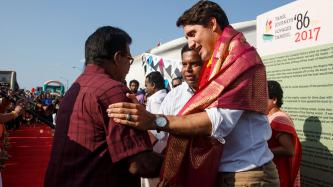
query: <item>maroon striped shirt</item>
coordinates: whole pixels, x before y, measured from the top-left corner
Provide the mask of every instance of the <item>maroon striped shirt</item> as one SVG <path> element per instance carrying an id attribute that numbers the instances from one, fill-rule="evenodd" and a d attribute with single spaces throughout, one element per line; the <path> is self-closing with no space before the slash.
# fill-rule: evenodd
<path id="1" fill-rule="evenodd" d="M 115 124 L 115 122 L 107 116 L 106 110 L 109 104 L 119 102 L 128 101 L 125 95 L 130 90 L 119 82 L 112 80 L 110 76 L 105 73 L 103 69 L 95 65 L 88 65 L 85 69 L 84 73 L 75 81 L 64 97 L 57 115 L 55 135 L 50 159 L 44 182 L 45 186 L 68 186 L 72 187 L 81 186 L 109 186 L 140 186 L 139 178 L 128 173 L 127 169 L 128 165 L 127 158 L 140 152 L 151 149 L 151 144 L 148 136 L 146 132 L 140 131 L 124 126 Z"/>

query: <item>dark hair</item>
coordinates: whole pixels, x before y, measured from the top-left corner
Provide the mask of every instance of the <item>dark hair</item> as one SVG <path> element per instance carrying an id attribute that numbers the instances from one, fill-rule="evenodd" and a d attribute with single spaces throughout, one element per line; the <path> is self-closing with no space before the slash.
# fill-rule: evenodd
<path id="1" fill-rule="evenodd" d="M 283 91 L 280 85 L 277 81 L 271 80 L 269 81 L 268 82 L 268 86 L 269 98 L 272 99 L 276 98 L 277 100 L 277 106 L 280 107 L 282 106 L 283 102 L 282 97 L 283 99 Z"/>
<path id="2" fill-rule="evenodd" d="M 189 48 L 188 44 L 187 43 L 182 47 L 181 51 L 181 55 L 184 55 L 182 54 L 188 51 L 196 51 L 193 49 Z"/>
<path id="3" fill-rule="evenodd" d="M 164 79 L 160 72 L 156 71 L 154 72 L 152 72 L 147 75 L 146 78 L 148 82 L 155 85 L 157 89 L 162 89 L 166 88 L 164 86 Z"/>
<path id="4" fill-rule="evenodd" d="M 174 86 L 175 88 L 174 81 L 175 80 L 181 81 L 180 82 L 181 85 L 182 81 L 182 77 L 176 77 L 174 78 L 173 78 L 171 82 L 173 88 Z M 177 84 L 176 86 L 178 86 Z"/>
<path id="5" fill-rule="evenodd" d="M 172 82 L 174 80 L 178 80 L 182 81 L 182 77 L 179 76 L 174 78 L 173 77 Z"/>
<path id="6" fill-rule="evenodd" d="M 198 2 L 189 9 L 184 12 L 182 16 L 179 17 L 176 23 L 177 27 L 181 26 L 190 25 L 196 25 L 196 24 L 200 25 L 207 26 L 211 18 L 214 17 L 222 30 L 227 26 L 229 25 L 229 22 L 227 17 L 225 13 L 220 6 L 216 3 L 209 1 L 201 0 Z"/>
<path id="7" fill-rule="evenodd" d="M 183 56 L 183 54 L 189 51 L 192 51 L 198 54 L 199 55 L 197 51 L 194 49 L 189 48 L 188 44 L 187 43 L 182 47 L 181 52 L 181 56 Z M 199 62 L 198 60 L 198 65 L 201 66 L 202 66 L 202 60 L 200 60 Z"/>
<path id="8" fill-rule="evenodd" d="M 132 41 L 131 37 L 124 31 L 118 28 L 110 26 L 104 26 L 99 28 L 94 32 L 94 33 L 89 36 L 85 43 L 85 57 L 86 61 L 85 64 L 95 64 L 99 65 L 103 62 L 99 61 L 102 59 L 113 59 L 114 54 L 118 51 L 120 51 L 124 53 L 127 53 L 127 47 Z"/>
<path id="9" fill-rule="evenodd" d="M 136 80 L 134 79 L 129 82 L 129 86 L 133 83 L 137 84 L 139 87 L 139 82 Z"/>

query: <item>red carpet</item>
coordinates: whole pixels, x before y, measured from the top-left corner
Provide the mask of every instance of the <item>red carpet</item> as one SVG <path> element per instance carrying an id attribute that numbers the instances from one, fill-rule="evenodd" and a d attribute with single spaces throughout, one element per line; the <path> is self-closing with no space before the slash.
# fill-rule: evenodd
<path id="1" fill-rule="evenodd" d="M 10 156 L 9 160 L 6 162 L 6 166 L 2 173 L 3 187 L 39 187 L 43 186 L 43 182 L 44 176 L 50 155 L 52 140 L 52 134 L 51 130 L 48 126 L 42 125 L 31 125 L 31 127 L 22 127 L 18 130 L 13 131 L 9 131 L 10 145 L 8 152 Z"/>

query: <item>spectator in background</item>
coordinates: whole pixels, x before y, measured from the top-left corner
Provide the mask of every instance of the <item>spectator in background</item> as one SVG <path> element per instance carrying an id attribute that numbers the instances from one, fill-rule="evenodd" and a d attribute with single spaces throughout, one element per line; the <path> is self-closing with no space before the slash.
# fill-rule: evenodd
<path id="1" fill-rule="evenodd" d="M 145 93 L 139 92 L 138 93 L 139 86 L 139 82 L 136 80 L 134 79 L 130 81 L 129 86 L 130 90 L 135 94 L 137 99 L 139 102 L 139 103 L 143 104 L 145 103 L 144 100 Z"/>
<path id="2" fill-rule="evenodd" d="M 273 153 L 274 157 L 273 162 L 275 163 L 278 170 L 280 181 L 280 187 L 285 187 L 300 186 L 300 173 L 299 171 L 302 151 L 300 142 L 293 124 L 292 120 L 286 112 L 282 111 L 281 107 L 283 103 L 283 91 L 280 85 L 277 81 L 268 81 L 268 93 L 269 91 L 268 108 L 269 112 L 268 117 L 270 125 L 272 129 L 272 136 L 268 143 L 269 147 Z"/>
<path id="3" fill-rule="evenodd" d="M 185 80 L 182 84 L 175 88 L 170 91 L 164 99 L 161 105 L 158 113 L 166 115 L 177 115 L 182 108 L 193 95 L 198 88 L 199 75 L 200 75 L 202 63 L 203 63 L 198 52 L 193 49 L 190 49 L 187 44 L 182 48 L 181 52 L 182 66 L 181 73 Z M 165 148 L 167 141 L 166 137 L 161 143 L 160 149 L 162 150 Z"/>
<path id="4" fill-rule="evenodd" d="M 164 86 L 164 79 L 160 72 L 157 71 L 149 73 L 146 77 L 145 82 L 147 99 L 146 110 L 153 113 L 158 113 L 160 108 L 161 104 L 166 96 L 167 92 Z M 151 140 L 154 145 L 154 151 L 158 152 L 162 152 L 161 146 L 160 145 L 166 137 L 166 134 L 163 132 L 158 133 L 156 130 L 151 130 L 153 131 L 149 131 L 155 136 L 151 136 Z M 166 146 L 162 146 L 164 150 L 164 148 Z"/>
<path id="5" fill-rule="evenodd" d="M 134 79 L 130 81 L 129 84 L 129 88 L 135 95 L 137 93 L 139 86 L 139 82 L 136 80 Z"/>
<path id="6" fill-rule="evenodd" d="M 147 100 L 146 109 L 151 112 L 154 113 L 158 113 L 162 102 L 167 94 L 167 92 L 164 85 L 164 79 L 160 72 L 157 71 L 149 73 L 146 77 L 145 82 L 146 91 L 147 95 Z M 165 147 L 167 142 L 167 134 L 164 132 L 158 132 L 155 130 L 150 130 L 149 133 L 153 145 L 153 150 L 158 153 L 161 153 Z M 159 179 L 154 178 L 156 179 L 142 179 L 141 182 L 141 186 L 144 187 L 153 187 L 157 185 L 159 180 Z"/>
<path id="7" fill-rule="evenodd" d="M 42 99 L 43 106 L 48 106 L 52 105 L 52 101 L 53 101 L 51 94 L 48 92 L 47 92 L 43 94 L 44 96 Z"/>
<path id="8" fill-rule="evenodd" d="M 43 102 L 42 103 L 43 97 L 42 99 L 43 95 L 42 97 L 43 94 L 41 93 L 34 98 L 34 102 L 36 103 L 35 109 L 38 114 L 43 116 L 44 115 Z M 37 118 L 36 120 L 37 120 L 36 122 L 38 123 L 39 122 Z"/>
<path id="9" fill-rule="evenodd" d="M 163 77 L 160 72 L 157 71 L 149 73 L 146 77 L 145 82 L 145 83 L 147 98 L 147 104 L 146 109 L 149 111 L 154 111 L 158 112 L 160 106 L 163 100 L 167 93 L 164 85 L 164 81 Z"/>
<path id="10" fill-rule="evenodd" d="M 182 78 L 180 77 L 175 77 L 174 79 L 173 77 L 171 84 L 172 84 L 172 88 L 174 88 L 178 86 L 182 83 Z"/>
<path id="11" fill-rule="evenodd" d="M 177 115 L 186 103 L 194 94 L 197 89 L 198 91 L 198 83 L 202 65 L 203 63 L 197 51 L 188 47 L 188 44 L 183 46 L 181 52 L 182 66 L 181 73 L 184 80 L 182 84 L 175 88 L 170 91 L 164 99 L 161 105 L 159 113 L 166 115 Z"/>
<path id="12" fill-rule="evenodd" d="M 53 123 L 54 121 L 54 120 L 53 116 L 55 107 L 52 96 L 49 92 L 43 93 L 44 97 L 42 97 L 42 101 L 43 115 L 49 122 Z"/>

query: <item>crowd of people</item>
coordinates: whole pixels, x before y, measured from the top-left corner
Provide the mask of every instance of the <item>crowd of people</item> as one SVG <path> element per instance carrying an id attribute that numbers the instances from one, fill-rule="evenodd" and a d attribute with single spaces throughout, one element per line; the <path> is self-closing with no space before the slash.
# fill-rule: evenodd
<path id="1" fill-rule="evenodd" d="M 85 69 L 68 90 L 63 98 L 58 98 L 48 93 L 42 93 L 38 96 L 30 92 L 26 93 L 28 100 L 36 104 L 41 115 L 53 122 L 52 115 L 56 113 L 56 126 L 50 159 L 44 181 L 45 187 L 68 186 L 141 186 L 145 187 L 160 186 L 182 186 L 187 187 L 204 186 L 208 187 L 219 186 L 259 186 L 280 187 L 300 186 L 299 166 L 302 150 L 291 117 L 281 109 L 283 102 L 283 92 L 280 84 L 275 81 L 267 81 L 265 68 L 255 48 L 248 44 L 242 33 L 232 28 L 225 13 L 219 5 L 213 2 L 200 0 L 178 18 L 176 25 L 183 28 L 187 43 L 181 50 L 182 76 L 172 79 L 172 90 L 166 90 L 162 73 L 156 71 L 148 74 L 145 79 L 145 88 L 140 88 L 139 81 L 131 80 L 128 85 L 124 84 L 126 76 L 133 61 L 130 49 L 132 39 L 126 31 L 112 26 L 102 26 L 89 36 L 85 43 Z M 24 113 L 24 108 L 21 103 L 8 110 L 1 111 L 0 122 L 3 123 L 14 119 Z M 30 119 L 27 113 L 23 119 Z"/>
<path id="2" fill-rule="evenodd" d="M 58 94 L 52 94 L 47 91 L 33 92 L 26 90 L 15 91 L 8 89 L 1 92 L 7 92 L 7 97 L 1 97 L 2 104 L 4 109 L 2 110 L 5 112 L 12 111 L 15 107 L 15 103 L 18 101 L 22 101 L 26 107 L 24 107 L 28 110 L 25 110 L 19 115 L 15 119 L 7 121 L 4 123 L 7 130 L 14 130 L 18 129 L 22 125 L 29 125 L 38 123 L 42 123 L 49 122 L 49 124 L 53 124 L 55 120 L 54 121 L 62 97 Z"/>

